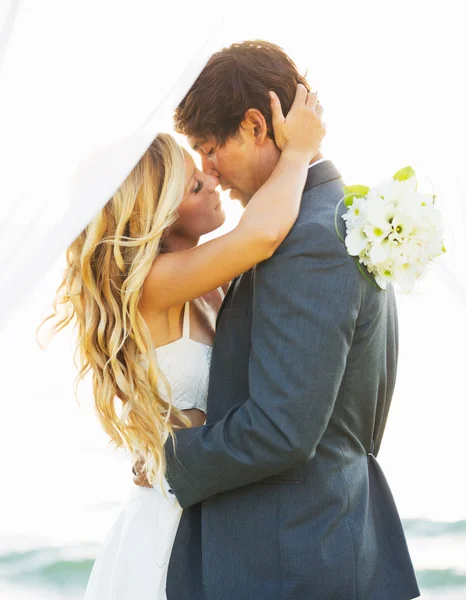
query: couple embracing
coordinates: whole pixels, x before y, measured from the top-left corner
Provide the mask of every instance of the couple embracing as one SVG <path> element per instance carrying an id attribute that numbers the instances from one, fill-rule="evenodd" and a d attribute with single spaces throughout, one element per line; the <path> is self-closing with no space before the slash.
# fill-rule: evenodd
<path id="1" fill-rule="evenodd" d="M 66 273 L 56 301 L 69 310 L 56 327 L 76 320 L 83 372 L 92 371 L 96 409 L 103 427 L 117 445 L 129 449 L 135 463 L 135 485 L 94 566 L 85 596 L 89 600 L 407 600 L 420 596 L 397 509 L 377 458 L 394 390 L 398 352 L 397 314 L 393 288 L 379 292 L 360 272 L 335 231 L 335 209 L 343 195 L 343 181 L 336 167 L 318 152 L 325 132 L 321 106 L 287 54 L 271 43 L 258 41 L 231 45 L 213 55 L 175 112 L 175 126 L 201 158 L 202 168 L 167 134 L 159 134 L 114 196 L 70 246 Z M 225 214 L 216 189 L 219 185 L 244 206 L 242 218 L 233 231 L 200 245 L 199 238 L 223 225 Z"/>

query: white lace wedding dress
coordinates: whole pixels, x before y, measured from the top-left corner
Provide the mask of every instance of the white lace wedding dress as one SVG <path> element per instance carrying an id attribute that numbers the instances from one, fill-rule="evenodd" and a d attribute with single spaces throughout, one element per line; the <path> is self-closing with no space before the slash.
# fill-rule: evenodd
<path id="1" fill-rule="evenodd" d="M 173 494 L 167 488 L 165 497 L 160 487 L 145 488 L 134 485 L 121 513 L 107 536 L 93 567 L 84 600 L 166 600 L 165 590 L 168 565 L 173 544 L 181 516 L 182 510 Z M 190 338 L 190 306 L 187 302 L 184 309 L 182 337 L 176 341 L 155 349 L 159 366 L 167 378 L 172 389 L 172 402 L 180 409 L 196 408 L 206 412 L 206 407 L 212 347 Z"/>

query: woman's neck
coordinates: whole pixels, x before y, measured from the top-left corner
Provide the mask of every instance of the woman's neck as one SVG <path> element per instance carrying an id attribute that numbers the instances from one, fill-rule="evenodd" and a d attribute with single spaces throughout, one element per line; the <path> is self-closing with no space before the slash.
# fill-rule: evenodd
<path id="1" fill-rule="evenodd" d="M 197 246 L 199 243 L 200 238 L 196 238 L 190 239 L 183 236 L 179 236 L 173 233 L 163 240 L 162 247 L 164 252 L 177 252 L 191 249 Z"/>

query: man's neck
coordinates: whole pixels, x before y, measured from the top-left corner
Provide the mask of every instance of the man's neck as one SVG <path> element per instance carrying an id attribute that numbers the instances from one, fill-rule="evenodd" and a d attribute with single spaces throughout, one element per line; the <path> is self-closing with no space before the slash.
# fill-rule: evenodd
<path id="1" fill-rule="evenodd" d="M 265 183 L 278 162 L 281 154 L 279 150 L 276 155 L 273 157 L 268 166 L 268 170 L 265 175 L 262 171 L 261 175 L 262 179 L 263 179 L 262 184 Z M 310 166 L 316 162 L 324 158 L 320 150 L 311 160 L 309 164 Z M 245 208 L 253 194 L 248 198 L 240 201 L 243 208 Z M 259 189 L 260 185 L 256 188 Z"/>
<path id="2" fill-rule="evenodd" d="M 317 161 L 323 158 L 323 156 L 321 152 L 319 151 L 313 158 L 310 162 L 309 164 L 311 165 Z"/>

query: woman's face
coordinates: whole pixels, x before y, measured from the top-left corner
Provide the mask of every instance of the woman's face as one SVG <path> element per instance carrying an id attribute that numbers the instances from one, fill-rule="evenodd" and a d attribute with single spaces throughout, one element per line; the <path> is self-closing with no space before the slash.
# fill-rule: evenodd
<path id="1" fill-rule="evenodd" d="M 213 175 L 207 174 L 197 169 L 193 159 L 188 152 L 184 151 L 186 168 L 186 180 L 185 195 L 178 211 L 179 217 L 171 230 L 178 235 L 191 239 L 198 238 L 218 228 L 224 223 L 226 216 L 220 200 L 219 192 L 215 190 L 219 183 L 219 179 Z"/>

